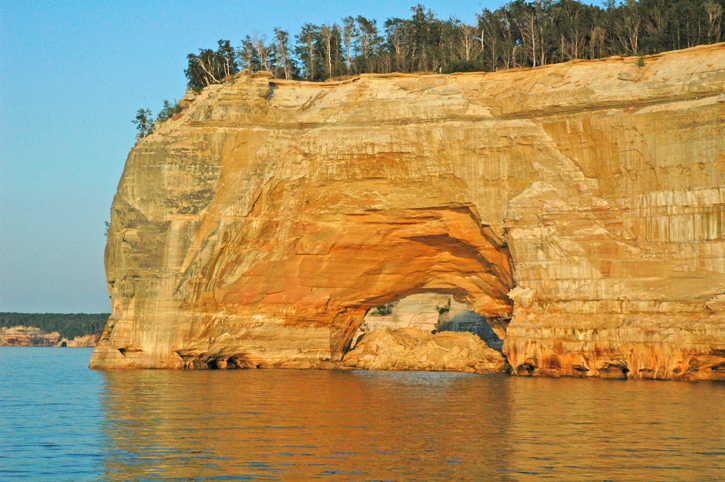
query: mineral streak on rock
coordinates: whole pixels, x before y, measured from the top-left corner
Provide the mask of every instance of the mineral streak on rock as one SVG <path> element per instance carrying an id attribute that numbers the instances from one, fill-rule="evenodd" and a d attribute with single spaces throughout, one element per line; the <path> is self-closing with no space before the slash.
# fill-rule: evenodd
<path id="1" fill-rule="evenodd" d="M 504 343 L 503 350 L 514 374 L 533 375 L 678 379 L 725 379 L 725 60 L 725 43 L 644 58 L 613 58 L 494 73 L 439 75 L 364 75 L 340 82 L 306 83 L 243 75 L 184 99 L 186 110 L 137 143 L 129 156 L 114 202 L 105 260 L 113 311 L 90 365 L 101 368 L 146 367 L 158 368 L 256 366 L 329 367 L 342 361 L 367 310 L 418 293 L 447 293 L 488 319 Z"/>

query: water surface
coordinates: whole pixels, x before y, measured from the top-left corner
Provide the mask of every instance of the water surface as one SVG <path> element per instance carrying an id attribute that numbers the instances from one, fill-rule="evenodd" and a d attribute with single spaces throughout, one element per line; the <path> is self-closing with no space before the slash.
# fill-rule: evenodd
<path id="1" fill-rule="evenodd" d="M 725 480 L 725 384 L 561 379 L 534 379 L 458 374 L 399 372 L 264 370 L 206 371 L 91 371 L 86 368 L 92 351 L 83 349 L 0 348 L 0 478 L 32 480 L 382 480 Z"/>

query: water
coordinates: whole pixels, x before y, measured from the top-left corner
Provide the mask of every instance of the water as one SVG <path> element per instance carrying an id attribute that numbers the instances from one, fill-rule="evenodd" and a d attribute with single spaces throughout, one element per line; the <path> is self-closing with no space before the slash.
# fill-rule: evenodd
<path id="1" fill-rule="evenodd" d="M 87 369 L 91 349 L 5 348 L 0 349 L 0 480 L 91 480 L 114 481 L 141 480 L 356 480 L 725 480 L 725 384 L 561 379 L 533 379 L 441 373 L 254 370 L 190 372 L 148 371 L 95 372 Z"/>

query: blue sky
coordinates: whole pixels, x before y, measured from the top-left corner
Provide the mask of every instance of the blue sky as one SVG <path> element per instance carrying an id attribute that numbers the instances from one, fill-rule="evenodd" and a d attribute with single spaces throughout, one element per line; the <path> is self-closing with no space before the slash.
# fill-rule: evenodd
<path id="1" fill-rule="evenodd" d="M 111 203 L 128 153 L 135 142 L 134 113 L 143 106 L 157 113 L 165 99 L 179 99 L 185 94 L 186 55 L 201 48 L 215 48 L 217 39 L 229 39 L 235 47 L 245 35 L 256 31 L 270 35 L 274 26 L 285 28 L 293 35 L 303 23 L 331 23 L 349 15 L 361 15 L 381 21 L 390 17 L 408 17 L 415 1 L 388 0 L 374 3 L 355 1 L 177 1 L 63 1 L 1 0 L 0 11 L 0 312 L 110 312 L 103 265 L 104 221 L 109 220 Z M 484 7 L 496 8 L 505 2 L 494 0 L 420 2 L 443 18 L 455 17 L 470 24 Z"/>

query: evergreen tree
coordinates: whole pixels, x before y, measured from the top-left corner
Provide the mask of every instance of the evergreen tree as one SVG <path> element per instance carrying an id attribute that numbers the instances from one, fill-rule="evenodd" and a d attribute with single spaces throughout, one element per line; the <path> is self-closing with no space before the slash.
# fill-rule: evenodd
<path id="1" fill-rule="evenodd" d="M 312 24 L 307 23 L 302 26 L 300 33 L 296 36 L 297 44 L 295 51 L 303 67 L 304 72 L 303 77 L 306 80 L 321 80 L 321 72 L 320 63 L 321 59 L 318 46 L 319 42 L 319 28 Z"/>
<path id="2" fill-rule="evenodd" d="M 242 69 L 247 69 L 253 72 L 261 70 L 261 63 L 251 35 L 247 35 L 242 41 L 241 45 L 237 50 L 240 65 Z"/>
<path id="3" fill-rule="evenodd" d="M 198 92 L 208 85 L 220 83 L 226 78 L 237 73 L 239 69 L 234 50 L 231 46 L 229 40 L 218 40 L 218 49 L 214 51 L 210 49 L 200 49 L 199 54 L 190 54 L 187 56 L 188 62 L 188 66 L 185 72 L 187 79 L 187 85 L 189 89 Z"/>
<path id="4" fill-rule="evenodd" d="M 382 43 L 382 39 L 379 35 L 376 20 L 367 19 L 362 16 L 358 16 L 355 20 L 358 33 L 356 40 L 357 42 L 356 49 L 358 53 L 357 59 L 358 71 L 362 72 L 371 73 L 377 72 L 378 62 L 378 50 Z"/>
<path id="5" fill-rule="evenodd" d="M 359 34 L 355 21 L 353 17 L 347 17 L 343 19 L 342 37 L 344 48 L 346 71 L 348 75 L 353 73 L 354 64 L 353 63 L 353 47 L 355 40 Z"/>
<path id="6" fill-rule="evenodd" d="M 287 80 L 291 80 L 294 76 L 296 71 L 295 64 L 289 44 L 289 36 L 288 32 L 275 27 L 274 31 L 275 39 L 275 47 L 277 54 L 278 61 L 277 65 L 281 70 L 283 75 L 276 73 L 278 77 L 283 77 Z"/>
<path id="7" fill-rule="evenodd" d="M 386 37 L 386 42 L 385 47 L 391 57 L 393 68 L 392 70 L 399 72 L 405 72 L 407 67 L 408 47 L 408 41 L 406 27 L 406 23 L 403 19 L 395 18 L 386 20 L 384 26 Z"/>
<path id="8" fill-rule="evenodd" d="M 137 140 L 147 136 L 154 132 L 154 124 L 153 117 L 152 113 L 150 109 L 138 109 L 136 117 L 132 122 L 137 125 L 136 126 L 138 132 L 137 136 Z"/>

